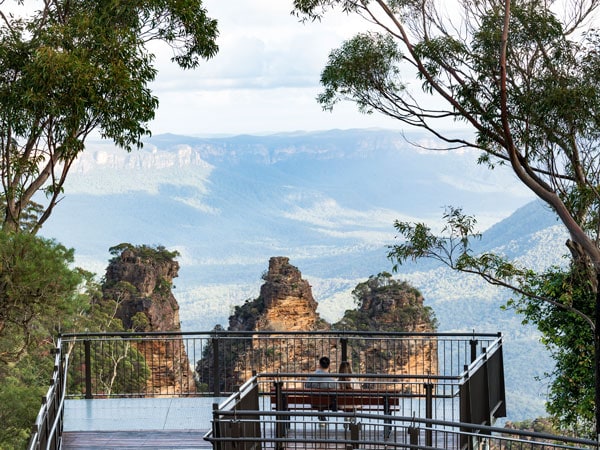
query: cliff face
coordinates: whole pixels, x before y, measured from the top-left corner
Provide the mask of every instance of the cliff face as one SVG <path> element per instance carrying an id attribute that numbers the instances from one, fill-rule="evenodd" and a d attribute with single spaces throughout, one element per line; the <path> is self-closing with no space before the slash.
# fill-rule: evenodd
<path id="1" fill-rule="evenodd" d="M 180 331 L 179 306 L 171 290 L 173 279 L 178 276 L 179 264 L 172 259 L 174 255 L 161 248 L 155 250 L 144 246 L 140 247 L 126 246 L 120 255 L 112 259 L 107 269 L 103 289 L 104 298 L 116 300 L 118 304 L 116 315 L 123 323 L 125 329 L 143 332 Z M 164 395 L 170 392 L 195 392 L 194 376 L 182 340 L 176 340 L 139 342 L 136 348 L 143 354 L 152 373 L 147 386 L 148 392 Z"/>
<path id="2" fill-rule="evenodd" d="M 179 265 L 176 261 L 168 259 L 158 260 L 150 255 L 145 255 L 133 248 L 124 249 L 120 256 L 113 259 L 107 268 L 103 290 L 104 296 L 116 299 L 119 304 L 117 317 L 122 320 L 124 327 L 128 329 L 134 328 L 138 331 L 171 331 L 180 330 L 179 309 L 178 303 L 171 291 L 172 280 L 178 276 Z M 137 324 L 133 322 L 136 315 L 140 318 L 141 322 Z M 141 313 L 145 316 L 147 323 L 140 317 Z"/>
<path id="3" fill-rule="evenodd" d="M 367 331 L 399 332 L 422 333 L 435 331 L 436 323 L 432 310 L 424 306 L 424 299 L 419 291 L 407 283 L 394 280 L 390 274 L 384 272 L 370 278 L 356 287 L 352 293 L 359 308 L 352 310 L 347 310 L 341 320 L 333 326 L 337 329 Z M 437 343 L 436 339 L 413 339 L 402 340 L 401 346 L 396 343 L 392 349 L 388 341 L 382 340 L 368 348 L 358 344 L 354 349 L 361 362 L 360 370 L 365 373 L 410 374 L 430 374 L 434 375 L 438 373 Z"/>

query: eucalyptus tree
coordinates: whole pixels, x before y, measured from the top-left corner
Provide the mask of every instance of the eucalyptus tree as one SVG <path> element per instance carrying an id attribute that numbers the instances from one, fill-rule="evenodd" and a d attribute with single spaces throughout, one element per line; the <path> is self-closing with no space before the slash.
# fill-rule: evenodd
<path id="1" fill-rule="evenodd" d="M 122 0 L 46 0 L 38 2 L 24 2 L 20 0 L 0 0 L 0 165 L 2 220 L 3 229 L 24 230 L 35 233 L 48 218 L 60 198 L 67 175 L 74 161 L 83 150 L 87 138 L 94 130 L 127 151 L 141 146 L 141 139 L 149 133 L 149 122 L 154 116 L 159 101 L 148 86 L 157 74 L 154 51 L 161 45 L 172 53 L 172 61 L 184 69 L 194 69 L 202 59 L 209 59 L 217 53 L 217 22 L 209 17 L 200 0 L 142 0 L 133 2 Z"/>
<path id="2" fill-rule="evenodd" d="M 539 305 L 552 308 L 585 325 L 595 345 L 596 362 L 595 403 L 596 437 L 600 437 L 600 375 L 598 371 L 600 354 L 598 285 L 600 277 L 600 157 L 597 149 L 600 141 L 600 32 L 596 29 L 599 0 L 383 0 L 294 0 L 294 13 L 304 20 L 318 20 L 333 9 L 363 17 L 368 28 L 331 52 L 321 77 L 324 89 L 317 99 L 326 110 L 343 100 L 353 101 L 363 113 L 378 112 L 396 119 L 402 124 L 426 130 L 442 142 L 445 149 L 470 148 L 480 152 L 479 162 L 493 168 L 500 165 L 508 166 L 521 182 L 554 210 L 570 234 L 565 251 L 570 257 L 569 274 L 577 274 L 577 283 L 589 292 L 584 295 L 593 304 L 581 308 L 571 295 L 562 295 L 567 287 L 557 290 L 544 287 L 544 274 L 536 274 L 493 254 L 473 256 L 469 244 L 475 236 L 474 219 L 455 207 L 447 211 L 447 235 L 434 234 L 427 225 L 396 222 L 395 227 L 405 240 L 391 249 L 390 256 L 398 265 L 412 258 L 435 257 L 455 269 L 478 274 L 491 283 L 511 288 L 527 302 L 523 307 Z M 461 136 L 456 133 L 457 125 L 465 129 Z"/>

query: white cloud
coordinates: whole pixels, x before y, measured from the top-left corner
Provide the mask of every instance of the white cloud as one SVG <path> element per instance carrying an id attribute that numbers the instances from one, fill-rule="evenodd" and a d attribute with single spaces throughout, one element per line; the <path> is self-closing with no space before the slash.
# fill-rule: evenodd
<path id="1" fill-rule="evenodd" d="M 391 226 L 388 226 L 390 231 L 386 232 L 382 231 L 364 230 L 353 230 L 347 231 L 333 230 L 325 228 L 315 229 L 325 235 L 336 238 L 352 239 L 370 243 L 388 244 L 394 239 L 394 234 Z"/>
<path id="2" fill-rule="evenodd" d="M 229 133 L 233 134 L 289 131 L 380 127 L 384 128 L 399 127 L 398 122 L 378 115 L 368 116 L 358 113 L 355 106 L 349 103 L 339 105 L 333 113 L 323 112 L 315 98 L 321 90 L 319 83 L 320 74 L 326 63 L 330 51 L 364 27 L 366 23 L 358 18 L 341 14 L 328 15 L 322 22 L 301 24 L 297 18 L 290 15 L 293 4 L 279 0 L 204 0 L 204 5 L 209 15 L 219 21 L 219 52 L 212 60 L 204 61 L 195 71 L 182 71 L 169 61 L 171 55 L 168 49 L 156 49 L 159 73 L 151 88 L 161 104 L 150 127 L 155 134 L 167 132 L 189 134 Z"/>

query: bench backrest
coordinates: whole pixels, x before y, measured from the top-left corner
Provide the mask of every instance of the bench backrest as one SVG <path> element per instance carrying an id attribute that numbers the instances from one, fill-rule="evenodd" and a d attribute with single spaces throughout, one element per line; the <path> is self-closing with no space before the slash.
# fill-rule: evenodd
<path id="1" fill-rule="evenodd" d="M 321 390 L 311 389 L 301 390 L 295 389 L 293 390 L 283 390 L 282 393 L 286 401 L 287 405 L 311 405 L 311 407 L 326 407 L 332 404 L 334 398 L 336 403 L 339 407 L 350 406 L 366 406 L 397 405 L 400 403 L 400 398 L 401 393 L 390 391 L 356 390 Z M 276 404 L 276 396 L 274 392 L 271 393 L 271 403 Z"/>

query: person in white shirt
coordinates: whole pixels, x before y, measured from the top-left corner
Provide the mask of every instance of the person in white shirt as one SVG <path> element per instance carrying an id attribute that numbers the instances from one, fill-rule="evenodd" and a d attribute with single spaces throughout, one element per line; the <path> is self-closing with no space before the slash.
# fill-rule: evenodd
<path id="1" fill-rule="evenodd" d="M 335 390 L 337 387 L 337 382 L 332 376 L 324 376 L 329 373 L 330 359 L 326 356 L 324 356 L 319 359 L 319 367 L 315 370 L 314 375 L 318 375 L 308 377 L 305 383 L 305 388 L 312 389 Z M 337 411 L 336 399 L 333 394 L 330 399 L 329 409 L 333 411 Z M 328 419 L 323 415 L 318 416 L 319 421 L 324 422 Z M 320 412 L 326 410 L 321 405 L 317 408 Z"/>
<path id="2" fill-rule="evenodd" d="M 329 376 L 324 376 L 329 373 L 330 359 L 326 356 L 324 356 L 319 359 L 319 367 L 315 370 L 314 374 L 323 375 L 323 376 L 309 376 L 304 386 L 309 389 L 336 389 L 337 385 L 336 381 L 333 377 Z"/>

